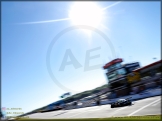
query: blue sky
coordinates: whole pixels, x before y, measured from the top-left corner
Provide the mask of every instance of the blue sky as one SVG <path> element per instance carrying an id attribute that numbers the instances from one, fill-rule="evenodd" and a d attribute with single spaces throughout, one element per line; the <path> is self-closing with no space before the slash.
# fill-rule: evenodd
<path id="1" fill-rule="evenodd" d="M 1 70 L 2 92 L 2 106 L 10 108 L 22 108 L 22 112 L 26 112 L 43 106 L 58 100 L 61 95 L 69 91 L 73 94 L 100 86 L 107 83 L 107 79 L 105 75 L 105 71 L 101 67 L 106 63 L 115 58 L 107 41 L 111 42 L 118 58 L 119 57 L 124 58 L 125 63 L 133 61 L 139 61 L 143 67 L 144 66 L 155 61 L 153 57 L 160 59 L 160 37 L 160 2 L 118 2 L 120 3 L 112 2 L 94 2 L 101 8 L 105 8 L 101 25 L 96 28 L 106 35 L 110 39 L 106 41 L 100 34 L 95 31 L 91 32 L 89 36 L 82 28 L 66 31 L 58 40 L 53 40 L 60 32 L 74 25 L 71 20 L 65 20 L 61 21 L 30 24 L 27 22 L 33 22 L 53 20 L 64 19 L 69 18 L 69 11 L 74 3 L 72 2 L 2 2 L 2 40 L 1 38 L 2 46 L 2 66 Z M 52 46 L 50 57 L 48 61 L 53 74 L 59 83 L 65 87 L 65 88 L 58 86 L 50 75 L 46 63 L 47 51 L 52 41 L 56 41 Z M 75 64 L 65 65 L 72 60 L 69 58 L 64 60 L 65 53 L 71 54 L 76 60 L 79 66 L 73 65 Z M 89 60 L 89 66 L 99 65 L 97 67 L 88 71 L 84 70 L 86 61 L 93 56 L 95 57 Z M 59 71 L 62 63 L 66 66 L 63 71 Z"/>

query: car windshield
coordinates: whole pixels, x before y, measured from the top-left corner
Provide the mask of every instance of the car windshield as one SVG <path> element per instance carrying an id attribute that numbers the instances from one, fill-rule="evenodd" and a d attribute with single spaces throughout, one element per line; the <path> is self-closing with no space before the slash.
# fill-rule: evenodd
<path id="1" fill-rule="evenodd" d="M 118 102 L 123 102 L 127 100 L 124 99 L 119 99 Z"/>

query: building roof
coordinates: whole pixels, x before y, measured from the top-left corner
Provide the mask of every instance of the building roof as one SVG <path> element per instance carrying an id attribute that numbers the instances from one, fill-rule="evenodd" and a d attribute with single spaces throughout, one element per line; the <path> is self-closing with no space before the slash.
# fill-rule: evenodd
<path id="1" fill-rule="evenodd" d="M 139 64 L 139 62 L 132 62 L 128 63 L 122 64 L 123 67 L 129 65 L 135 64 Z"/>
<path id="2" fill-rule="evenodd" d="M 123 62 L 124 61 L 120 58 L 116 58 L 118 59 L 115 59 L 106 64 L 104 64 L 106 65 L 102 67 L 105 69 L 106 69 L 112 65 L 114 65 L 114 64 Z"/>
<path id="3" fill-rule="evenodd" d="M 139 62 L 134 62 L 130 63 L 122 64 L 121 67 L 115 68 L 107 72 L 106 74 L 112 73 L 112 72 L 120 69 L 126 67 L 130 65 L 137 64 L 139 64 Z"/>
<path id="4" fill-rule="evenodd" d="M 135 72 L 143 70 L 153 66 L 158 64 L 161 63 L 162 63 L 162 60 L 158 60 L 160 61 L 157 61 L 148 65 L 145 66 L 137 69 L 133 70 Z"/>

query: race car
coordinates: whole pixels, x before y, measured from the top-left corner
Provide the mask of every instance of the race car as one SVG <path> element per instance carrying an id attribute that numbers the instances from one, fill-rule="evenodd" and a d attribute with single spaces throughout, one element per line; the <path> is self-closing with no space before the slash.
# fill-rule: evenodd
<path id="1" fill-rule="evenodd" d="M 126 98 L 128 99 L 120 99 L 115 102 L 114 101 L 111 105 L 111 108 L 118 107 L 126 106 L 131 105 L 132 105 L 132 101 L 131 103 L 130 98 Z"/>

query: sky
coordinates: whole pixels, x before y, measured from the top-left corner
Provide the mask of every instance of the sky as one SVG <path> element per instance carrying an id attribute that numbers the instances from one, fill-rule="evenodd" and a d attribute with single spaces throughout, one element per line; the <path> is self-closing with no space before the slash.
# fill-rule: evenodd
<path id="1" fill-rule="evenodd" d="M 160 2 L 104 2 L 80 3 L 78 8 L 78 3 L 74 2 L 11 2 L 7 1 L 2 3 L 1 16 L 1 37 L 2 35 L 1 42 L 1 79 L 2 101 L 2 106 L 8 108 L 22 108 L 21 112 L 27 112 L 59 100 L 61 95 L 67 92 L 71 92 L 73 94 L 92 89 L 107 83 L 106 72 L 102 67 L 108 62 L 116 58 L 123 58 L 125 64 L 126 63 L 136 61 L 140 62 L 141 67 L 161 59 L 160 54 L 160 37 Z M 85 25 L 83 26 L 76 26 L 78 25 Z"/>

